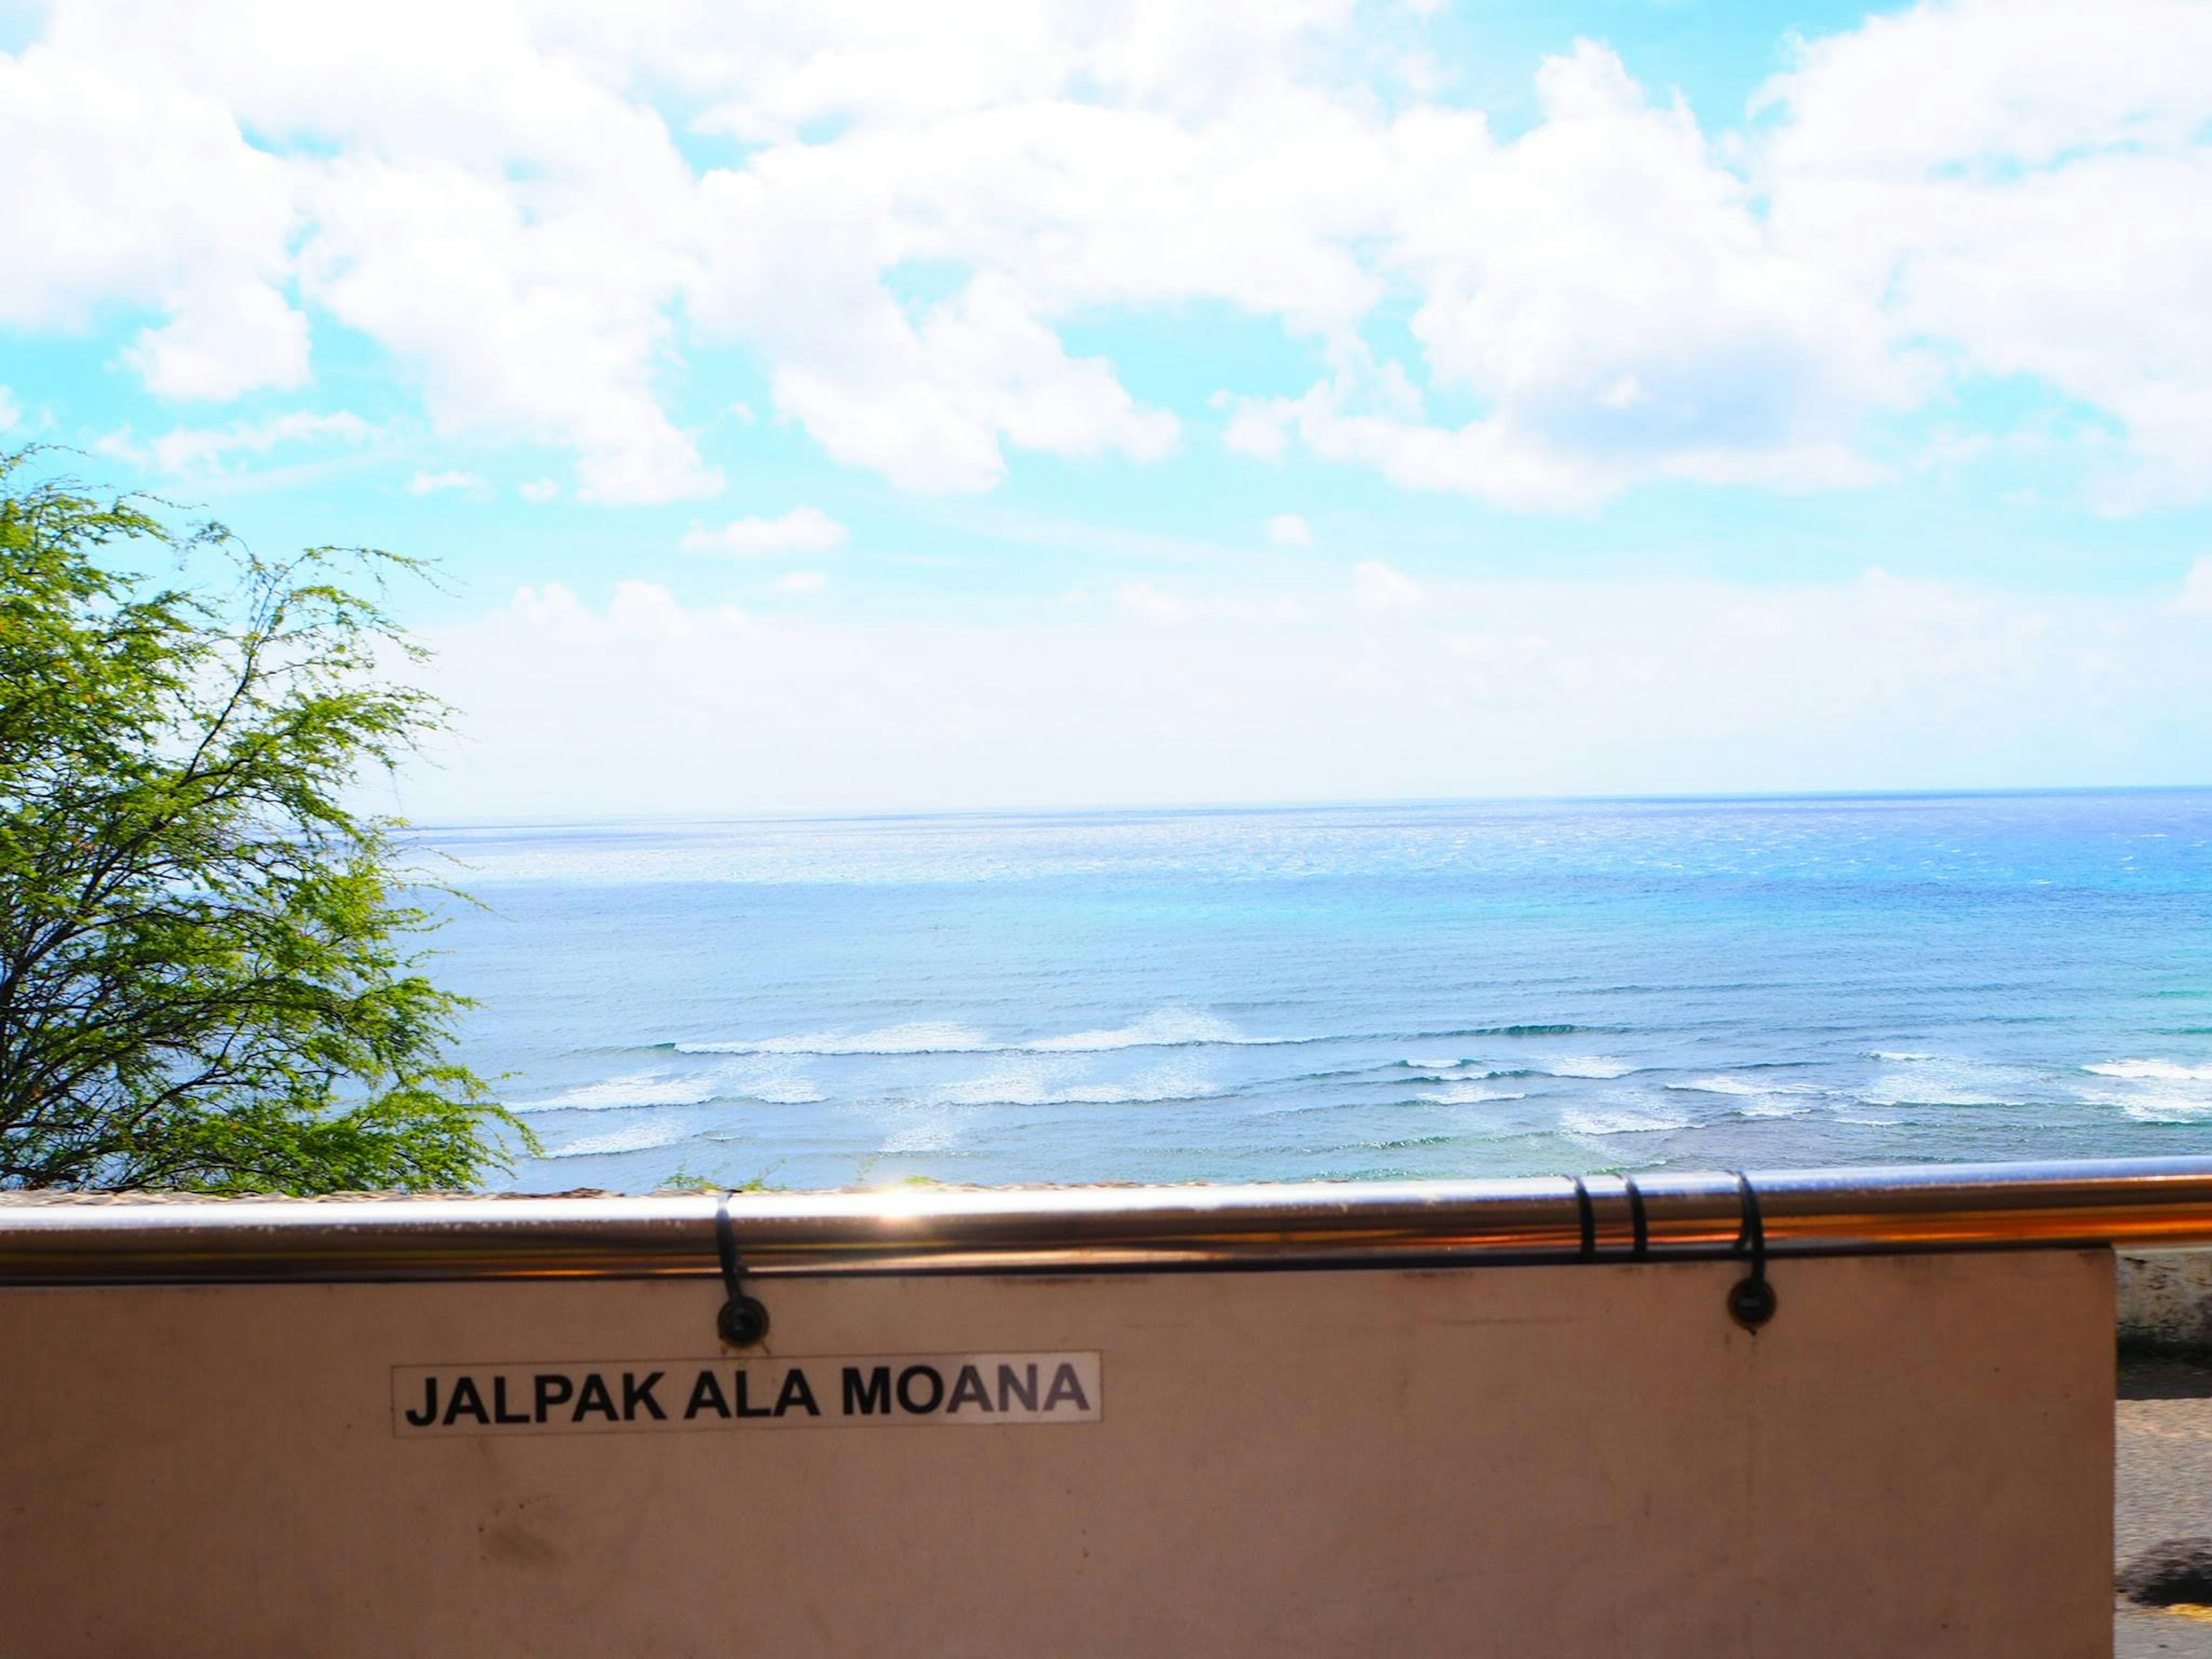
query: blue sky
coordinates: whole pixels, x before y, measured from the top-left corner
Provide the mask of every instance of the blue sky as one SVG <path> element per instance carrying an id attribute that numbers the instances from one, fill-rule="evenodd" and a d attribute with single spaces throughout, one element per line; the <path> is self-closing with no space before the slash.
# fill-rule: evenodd
<path id="1" fill-rule="evenodd" d="M 178 8 L 0 4 L 0 213 L 28 234 L 0 272 L 0 441 L 75 445 L 82 472 L 205 508 L 263 547 L 362 541 L 436 558 L 447 586 L 404 597 L 461 733 L 399 786 L 401 806 L 430 818 L 1580 793 L 2185 783 L 2212 764 L 2212 8 L 2191 3 L 1934 4 L 1891 11 L 1740 5 L 1016 5 L 396 4 L 356 14 L 227 0 Z"/>

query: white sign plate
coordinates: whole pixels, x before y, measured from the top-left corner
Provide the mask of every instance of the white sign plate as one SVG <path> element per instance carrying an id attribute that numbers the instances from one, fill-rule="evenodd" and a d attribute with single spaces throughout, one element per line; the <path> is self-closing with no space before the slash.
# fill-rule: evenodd
<path id="1" fill-rule="evenodd" d="M 1101 1358 L 1097 1352 L 796 1357 L 751 1359 L 641 1359 L 394 1367 L 392 1372 L 393 1431 L 399 1437 L 880 1426 L 1003 1426 L 1098 1422 L 1103 1407 Z"/>

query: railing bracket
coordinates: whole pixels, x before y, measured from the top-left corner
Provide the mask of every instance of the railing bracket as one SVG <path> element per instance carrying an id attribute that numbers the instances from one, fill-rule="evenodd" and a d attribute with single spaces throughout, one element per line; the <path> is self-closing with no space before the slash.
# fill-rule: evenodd
<path id="1" fill-rule="evenodd" d="M 1749 1253 L 1751 1266 L 1750 1274 L 1731 1286 L 1726 1303 L 1730 1317 L 1745 1330 L 1755 1334 L 1772 1319 L 1778 1306 L 1778 1298 L 1765 1272 L 1765 1242 L 1763 1218 L 1756 1190 L 1747 1175 L 1737 1171 L 1735 1177 L 1741 1207 L 1741 1225 L 1735 1249 Z"/>
<path id="2" fill-rule="evenodd" d="M 715 1219 L 717 1243 L 726 1297 L 717 1316 L 717 1330 L 722 1342 L 740 1348 L 754 1346 L 766 1337 L 771 1323 L 766 1305 L 745 1291 L 744 1265 L 737 1247 L 727 1194 L 718 1203 Z"/>

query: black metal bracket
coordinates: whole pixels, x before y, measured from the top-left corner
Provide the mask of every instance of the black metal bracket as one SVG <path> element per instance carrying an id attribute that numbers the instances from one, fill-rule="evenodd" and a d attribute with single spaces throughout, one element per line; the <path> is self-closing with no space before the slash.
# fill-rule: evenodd
<path id="1" fill-rule="evenodd" d="M 1585 1262 L 1595 1260 L 1597 1254 L 1596 1224 L 1595 1206 L 1583 1178 L 1578 1176 L 1571 1177 L 1577 1209 L 1579 1232 L 1579 1259 Z"/>
<path id="2" fill-rule="evenodd" d="M 1754 1334 L 1774 1317 L 1778 1300 L 1765 1272 L 1765 1243 L 1762 1215 L 1756 1190 L 1746 1175 L 1738 1171 L 1735 1176 L 1742 1217 L 1735 1249 L 1749 1253 L 1751 1267 L 1750 1275 L 1736 1282 L 1729 1290 L 1727 1304 L 1730 1317 L 1744 1329 Z"/>
<path id="3" fill-rule="evenodd" d="M 1639 1261 L 1646 1259 L 1649 1253 L 1649 1225 L 1644 1198 L 1634 1177 L 1624 1176 L 1623 1182 L 1631 1212 L 1632 1259 Z"/>
<path id="4" fill-rule="evenodd" d="M 723 1343 L 739 1348 L 757 1345 L 768 1334 L 771 1320 L 764 1304 L 744 1290 L 743 1261 L 738 1249 L 726 1194 L 718 1203 L 715 1221 L 717 1243 L 726 1298 L 717 1317 L 717 1331 Z"/>

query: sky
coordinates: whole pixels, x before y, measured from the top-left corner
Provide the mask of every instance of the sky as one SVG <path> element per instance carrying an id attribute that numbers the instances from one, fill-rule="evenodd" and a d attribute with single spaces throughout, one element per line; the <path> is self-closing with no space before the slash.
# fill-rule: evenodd
<path id="1" fill-rule="evenodd" d="M 2212 782 L 2212 27 L 2207 0 L 1973 0 L 1880 11 L 1803 4 L 1130 0 L 1056 4 L 507 0 L 319 8 L 277 0 L 0 0 L 0 446 L 68 445 L 74 471 L 225 522 L 264 554 L 314 543 L 374 544 L 436 560 L 443 583 L 396 596 L 457 729 L 392 786 L 393 805 L 425 822 L 1486 796 L 2159 785 Z"/>

